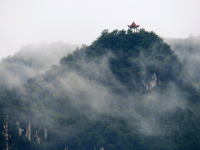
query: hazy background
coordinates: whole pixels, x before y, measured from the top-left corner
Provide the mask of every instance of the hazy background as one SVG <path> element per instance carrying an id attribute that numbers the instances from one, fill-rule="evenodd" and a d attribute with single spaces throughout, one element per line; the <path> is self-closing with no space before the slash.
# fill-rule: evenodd
<path id="1" fill-rule="evenodd" d="M 148 31 L 153 30 L 162 37 L 177 38 L 187 38 L 191 32 L 195 36 L 200 34 L 200 30 L 199 28 L 200 24 L 199 20 L 200 16 L 200 12 L 199 8 L 200 4 L 200 0 L 170 0 L 166 1 L 160 0 L 139 0 L 141 1 L 131 0 L 78 0 L 71 1 L 67 0 L 35 0 L 0 0 L 0 58 L 16 53 L 22 45 L 26 45 L 29 43 L 39 43 L 44 41 L 49 42 L 61 40 L 68 43 L 77 44 L 86 44 L 88 45 L 99 36 L 102 30 L 107 29 L 111 30 L 118 29 L 128 29 L 127 25 L 131 24 L 133 20 L 142 28 L 144 28 Z"/>
<path id="2" fill-rule="evenodd" d="M 11 88 L 14 86 L 20 86 L 30 78 L 36 77 L 38 75 L 47 71 L 51 68 L 50 66 L 54 65 L 59 63 L 60 58 L 74 51 L 78 45 L 74 45 L 60 41 L 58 42 L 54 42 L 48 43 L 48 44 L 44 42 L 36 44 L 29 44 L 25 46 L 21 47 L 20 51 L 19 51 L 12 56 L 5 57 L 1 59 L 0 68 L 0 90 L 5 89 Z"/>

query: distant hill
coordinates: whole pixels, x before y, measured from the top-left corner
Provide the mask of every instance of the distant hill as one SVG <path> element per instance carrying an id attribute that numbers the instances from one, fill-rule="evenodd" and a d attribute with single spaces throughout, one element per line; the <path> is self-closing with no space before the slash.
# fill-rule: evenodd
<path id="1" fill-rule="evenodd" d="M 25 60 L 21 62 L 27 66 L 34 66 L 34 71 L 50 66 L 52 67 L 35 77 L 31 76 L 22 86 L 0 91 L 0 116 L 1 132 L 8 136 L 7 146 L 11 149 L 25 150 L 62 150 L 66 149 L 77 150 L 115 150 L 119 149 L 124 150 L 148 150 L 152 149 L 167 150 L 182 150 L 186 149 L 195 150 L 200 148 L 200 116 L 199 112 L 200 108 L 200 89 L 196 86 L 196 82 L 190 75 L 186 65 L 180 61 L 179 57 L 155 32 L 148 32 L 142 29 L 137 33 L 133 33 L 132 30 L 115 30 L 111 32 L 107 30 L 102 31 L 101 35 L 89 46 L 85 45 L 62 57 L 59 64 L 52 65 L 53 61 L 46 59 L 46 55 L 41 55 L 36 62 L 36 56 L 32 59 L 32 55 L 25 55 L 16 61 Z M 0 145 L 1 149 L 5 148 L 6 142 L 6 138 L 0 133 Z M 2 64 L 14 61 L 15 55 L 11 60 L 7 59 L 2 61 Z M 13 78 L 9 78 L 11 83 Z M 48 63 L 43 64 L 44 61 Z"/>
<path id="2" fill-rule="evenodd" d="M 30 78 L 36 77 L 39 74 L 43 73 L 50 68 L 51 65 L 58 64 L 60 59 L 63 55 L 66 55 L 71 52 L 74 51 L 77 46 L 78 45 L 69 44 L 61 41 L 59 42 L 53 42 L 49 44 L 45 43 L 35 44 L 30 44 L 26 46 L 24 46 L 16 53 L 12 56 L 7 56 L 6 58 L 2 58 L 1 62 L 0 63 L 0 89 L 11 88 L 14 86 L 20 86 Z"/>
<path id="3" fill-rule="evenodd" d="M 164 41 L 170 45 L 171 45 L 171 49 L 176 53 L 184 64 L 186 64 L 191 75 L 199 81 L 200 81 L 200 36 L 194 36 L 191 34 L 188 38 L 184 39 L 176 39 L 164 38 Z"/>

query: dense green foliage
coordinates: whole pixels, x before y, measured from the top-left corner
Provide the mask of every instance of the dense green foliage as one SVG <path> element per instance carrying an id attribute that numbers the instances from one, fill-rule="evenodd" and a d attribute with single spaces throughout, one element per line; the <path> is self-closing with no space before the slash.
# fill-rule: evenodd
<path id="1" fill-rule="evenodd" d="M 50 70 L 35 78 L 31 78 L 20 88 L 14 88 L 11 90 L 5 90 L 0 92 L 0 107 L 1 113 L 0 120 L 2 125 L 7 114 L 9 117 L 9 139 L 9 146 L 13 149 L 23 150 L 27 149 L 48 150 L 64 150 L 65 146 L 72 150 L 88 150 L 99 149 L 103 146 L 105 150 L 141 150 L 160 149 L 167 150 L 171 149 L 176 150 L 182 150 L 186 149 L 195 150 L 200 148 L 200 123 L 199 102 L 200 98 L 199 91 L 193 84 L 192 78 L 190 79 L 185 66 L 179 61 L 178 57 L 162 39 L 153 32 L 148 32 L 143 29 L 138 33 L 134 33 L 130 30 L 126 31 L 121 31 L 115 30 L 111 32 L 104 30 L 98 38 L 89 46 L 84 45 L 70 54 L 60 59 L 60 65 L 53 65 Z M 20 137 L 18 127 L 25 129 L 30 120 L 32 127 L 32 139 L 30 142 L 25 136 L 25 130 Z M 44 134 L 45 127 L 48 132 L 48 136 L 45 141 Z M 0 139 L 4 144 L 0 145 L 1 147 L 5 145 L 5 139 L 2 135 Z M 36 140 L 36 130 L 38 138 L 40 136 L 40 145 Z M 15 124 L 19 121 L 19 125 Z"/>

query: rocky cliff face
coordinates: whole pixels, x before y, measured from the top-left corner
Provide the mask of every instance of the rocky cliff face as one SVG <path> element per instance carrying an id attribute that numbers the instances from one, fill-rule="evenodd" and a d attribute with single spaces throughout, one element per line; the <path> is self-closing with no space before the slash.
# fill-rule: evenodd
<path id="1" fill-rule="evenodd" d="M 136 87 L 137 91 L 141 93 L 144 92 L 148 91 L 152 89 L 158 85 L 162 85 L 162 83 L 155 73 L 151 76 L 146 77 L 142 77 L 144 78 L 139 82 L 139 85 L 137 82 Z"/>

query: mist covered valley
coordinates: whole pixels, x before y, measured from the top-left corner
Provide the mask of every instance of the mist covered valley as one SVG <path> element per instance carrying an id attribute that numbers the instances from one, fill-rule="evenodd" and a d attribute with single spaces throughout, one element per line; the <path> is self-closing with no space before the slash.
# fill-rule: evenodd
<path id="1" fill-rule="evenodd" d="M 0 65 L 0 133 L 0 148 L 14 150 L 97 150 L 137 150 L 164 149 L 183 150 L 185 149 L 196 150 L 200 148 L 200 92 L 199 59 L 200 41 L 199 37 L 190 36 L 188 39 L 163 39 L 153 32 L 148 32 L 142 29 L 136 34 L 131 30 L 115 30 L 111 32 L 107 30 L 102 31 L 101 35 L 89 46 L 85 45 L 79 46 L 60 42 L 47 44 L 45 43 L 28 45 L 21 48 L 20 52 L 2 59 Z"/>

